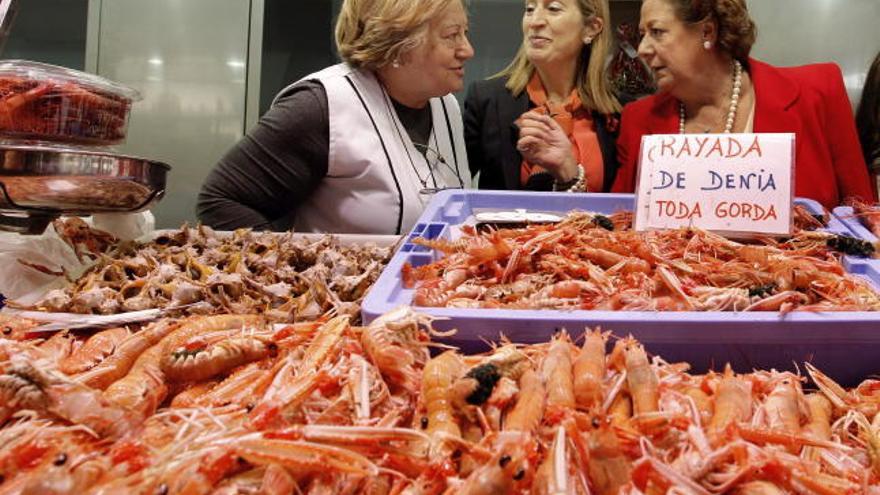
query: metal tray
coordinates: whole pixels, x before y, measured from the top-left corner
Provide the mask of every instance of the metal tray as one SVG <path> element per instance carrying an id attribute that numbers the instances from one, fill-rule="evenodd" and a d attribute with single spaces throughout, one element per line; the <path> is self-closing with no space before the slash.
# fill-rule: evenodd
<path id="1" fill-rule="evenodd" d="M 45 144 L 0 143 L 0 229 L 28 233 L 40 233 L 51 220 L 61 215 L 89 215 L 95 213 L 122 212 L 136 212 L 145 209 L 164 195 L 167 175 L 171 167 L 160 162 L 85 148 L 62 147 Z"/>

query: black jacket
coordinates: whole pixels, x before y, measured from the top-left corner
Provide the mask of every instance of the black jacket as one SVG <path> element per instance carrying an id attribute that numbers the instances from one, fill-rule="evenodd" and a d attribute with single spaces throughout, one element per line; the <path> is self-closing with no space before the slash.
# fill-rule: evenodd
<path id="1" fill-rule="evenodd" d="M 533 176 L 524 188 L 520 183 L 520 172 L 522 157 L 516 148 L 519 132 L 513 122 L 532 107 L 526 90 L 515 98 L 505 86 L 507 80 L 501 77 L 473 82 L 469 88 L 464 107 L 464 130 L 469 164 L 472 175 L 480 174 L 479 189 L 511 190 L 525 189 L 550 191 L 554 182 L 548 173 Z M 604 163 L 603 193 L 609 191 L 614 180 L 618 166 L 616 155 L 617 122 L 620 114 L 611 115 L 615 122 L 609 122 L 606 116 L 597 112 L 592 112 Z"/>

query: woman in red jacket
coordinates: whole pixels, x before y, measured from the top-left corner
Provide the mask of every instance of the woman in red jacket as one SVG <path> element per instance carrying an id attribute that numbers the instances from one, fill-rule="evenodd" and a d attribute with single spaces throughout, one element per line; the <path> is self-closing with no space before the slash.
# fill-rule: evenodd
<path id="1" fill-rule="evenodd" d="M 756 36 L 755 26 L 750 17 L 744 0 L 644 0 L 641 10 L 639 55 L 653 71 L 657 81 L 658 93 L 626 106 L 622 115 L 618 154 L 621 165 L 612 190 L 616 192 L 632 192 L 635 187 L 642 136 L 652 134 L 695 133 L 794 133 L 796 137 L 795 195 L 814 199 L 831 209 L 850 197 L 875 200 L 840 70 L 835 64 L 819 64 L 788 68 L 777 68 L 750 58 L 749 53 Z"/>

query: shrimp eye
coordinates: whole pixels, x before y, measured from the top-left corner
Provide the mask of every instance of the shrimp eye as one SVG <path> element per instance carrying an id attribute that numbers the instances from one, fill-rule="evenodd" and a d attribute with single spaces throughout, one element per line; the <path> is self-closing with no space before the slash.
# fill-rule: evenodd
<path id="1" fill-rule="evenodd" d="M 251 412 L 254 409 L 255 405 L 255 404 L 251 402 L 246 405 L 246 410 L 247 412 Z"/>
<path id="2" fill-rule="evenodd" d="M 427 429 L 429 422 L 429 421 L 427 417 L 423 416 L 420 421 L 420 425 L 422 429 Z"/>
<path id="3" fill-rule="evenodd" d="M 520 469 L 514 474 L 513 479 L 517 481 L 521 480 L 525 476 L 525 472 L 524 469 Z"/>
<path id="4" fill-rule="evenodd" d="M 601 422 L 599 418 L 598 417 L 594 417 L 591 422 L 592 427 L 597 429 L 601 426 Z"/>
<path id="5" fill-rule="evenodd" d="M 12 333 L 13 329 L 11 326 L 10 326 L 7 325 L 2 328 L 2 331 L 4 335 L 8 335 Z"/>
<path id="6" fill-rule="evenodd" d="M 156 491 L 156 495 L 167 495 L 169 491 L 168 485 L 166 483 L 162 483 L 157 487 Z"/>
<path id="7" fill-rule="evenodd" d="M 511 461 L 511 457 L 508 455 L 503 455 L 499 460 L 499 466 L 503 468 L 504 467 Z"/>
<path id="8" fill-rule="evenodd" d="M 57 455 L 53 461 L 53 465 L 58 466 L 65 464 L 68 459 L 68 457 L 66 453 L 61 453 Z"/>

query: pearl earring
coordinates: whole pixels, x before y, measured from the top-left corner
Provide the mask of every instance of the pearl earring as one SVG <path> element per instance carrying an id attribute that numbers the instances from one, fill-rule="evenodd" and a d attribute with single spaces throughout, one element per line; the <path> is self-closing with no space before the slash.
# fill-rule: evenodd
<path id="1" fill-rule="evenodd" d="M 392 61 L 392 64 L 391 64 L 393 68 L 399 68 L 400 66 L 400 64 L 399 60 L 394 59 L 396 60 Z"/>
<path id="2" fill-rule="evenodd" d="M 707 40 L 703 42 L 703 46 L 705 50 L 710 50 L 712 46 L 712 43 L 709 41 Z"/>
<path id="3" fill-rule="evenodd" d="M 592 41 L 592 37 L 587 36 L 587 37 L 584 38 L 584 44 L 589 45 Z"/>

